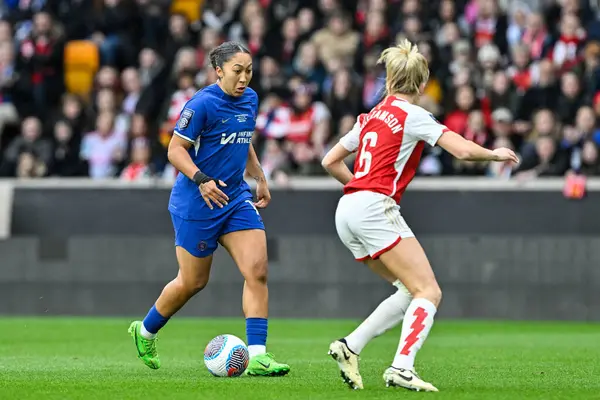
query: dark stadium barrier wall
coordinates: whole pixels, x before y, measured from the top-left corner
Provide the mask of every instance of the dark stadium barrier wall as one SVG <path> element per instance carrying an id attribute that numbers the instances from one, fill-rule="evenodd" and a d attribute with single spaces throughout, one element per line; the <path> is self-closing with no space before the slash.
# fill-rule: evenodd
<path id="1" fill-rule="evenodd" d="M 523 188 L 463 182 L 464 186 L 432 181 L 423 182 L 406 193 L 402 206 L 404 216 L 426 249 L 444 292 L 440 317 L 471 318 L 600 320 L 600 191 L 592 190 L 584 200 L 574 201 L 561 197 L 560 183 Z M 176 272 L 171 222 L 166 208 L 170 191 L 165 187 L 123 187 L 119 185 L 45 185 L 22 184 L 14 186 L 11 238 L 0 242 L 0 314 L 101 315 L 143 315 L 166 283 Z M 334 225 L 334 211 L 341 192 L 329 182 L 327 188 L 286 190 L 273 189 L 273 202 L 262 214 L 267 227 L 270 265 L 271 315 L 278 317 L 363 317 L 394 290 L 354 260 L 337 238 Z M 226 253 L 218 250 L 208 287 L 181 311 L 183 315 L 216 316 L 240 316 L 242 279 Z"/>

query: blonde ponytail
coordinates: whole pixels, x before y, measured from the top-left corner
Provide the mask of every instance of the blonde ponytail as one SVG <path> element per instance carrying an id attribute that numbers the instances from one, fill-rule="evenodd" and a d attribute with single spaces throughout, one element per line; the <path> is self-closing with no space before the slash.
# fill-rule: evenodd
<path id="1" fill-rule="evenodd" d="M 384 50 L 379 58 L 378 63 L 385 65 L 387 74 L 386 79 L 386 90 L 387 94 L 398 94 L 415 95 L 419 94 L 419 87 L 429 79 L 429 70 L 427 61 L 423 55 L 418 52 L 418 47 L 414 45 L 407 39 L 403 39 L 397 46 L 391 47 Z"/>

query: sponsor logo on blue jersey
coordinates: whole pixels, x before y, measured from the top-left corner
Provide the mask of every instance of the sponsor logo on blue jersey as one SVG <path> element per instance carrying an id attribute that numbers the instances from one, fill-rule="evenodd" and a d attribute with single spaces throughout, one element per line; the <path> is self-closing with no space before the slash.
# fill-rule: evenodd
<path id="1" fill-rule="evenodd" d="M 220 145 L 231 144 L 251 144 L 252 142 L 253 131 L 241 131 L 243 132 L 223 133 L 221 134 L 221 138 Z"/>

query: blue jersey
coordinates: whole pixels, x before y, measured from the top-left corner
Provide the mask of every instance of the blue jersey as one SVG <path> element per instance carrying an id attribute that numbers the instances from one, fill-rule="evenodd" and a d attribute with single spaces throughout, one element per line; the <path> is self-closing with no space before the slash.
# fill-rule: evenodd
<path id="1" fill-rule="evenodd" d="M 230 203 L 240 196 L 250 194 L 250 188 L 243 178 L 255 126 L 258 109 L 258 96 L 254 90 L 247 88 L 242 96 L 236 97 L 228 95 L 215 83 L 199 91 L 185 105 L 174 130 L 174 134 L 192 143 L 189 153 L 192 159 L 199 169 L 207 175 L 225 182 L 228 187 L 219 187 L 229 198 Z M 213 210 L 209 209 L 200 194 L 198 186 L 185 175 L 180 173 L 172 190 L 168 210 L 173 214 L 182 218 L 192 220 L 200 220 L 217 217 L 227 211 L 227 205 L 222 209 L 215 205 Z"/>

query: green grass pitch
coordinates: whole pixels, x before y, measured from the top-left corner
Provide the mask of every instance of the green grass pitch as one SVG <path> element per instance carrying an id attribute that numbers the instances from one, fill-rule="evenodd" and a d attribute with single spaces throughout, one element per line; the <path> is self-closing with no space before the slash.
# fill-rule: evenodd
<path id="1" fill-rule="evenodd" d="M 213 378 L 203 365 L 203 349 L 210 339 L 221 333 L 231 333 L 245 339 L 243 319 L 196 319 L 174 318 L 162 332 L 158 345 L 163 367 L 156 371 L 148 369 L 136 358 L 133 343 L 127 332 L 129 319 L 57 318 L 2 318 L 0 322 L 0 399 L 62 399 L 128 399 L 151 400 L 180 399 L 227 400 L 250 399 L 256 400 L 321 399 L 371 399 L 426 398 L 483 400 L 488 399 L 600 399 L 600 325 L 575 323 L 465 322 L 439 320 L 417 359 L 417 371 L 440 389 L 440 393 L 415 393 L 396 388 L 385 388 L 381 375 L 393 358 L 399 335 L 399 327 L 375 340 L 363 351 L 361 362 L 365 391 L 352 391 L 343 385 L 334 362 L 326 355 L 330 341 L 347 333 L 355 326 L 356 321 L 270 320 L 269 350 L 280 360 L 291 363 L 292 371 L 286 378 Z"/>

